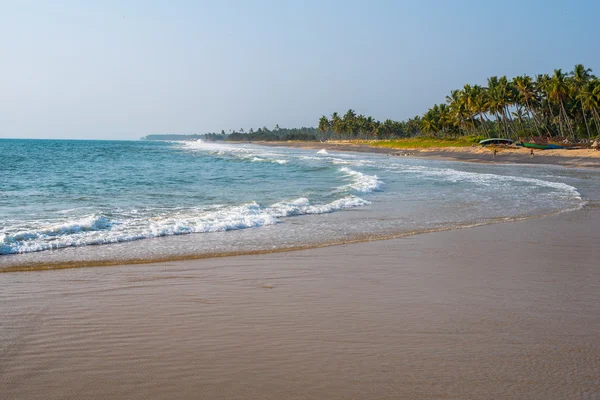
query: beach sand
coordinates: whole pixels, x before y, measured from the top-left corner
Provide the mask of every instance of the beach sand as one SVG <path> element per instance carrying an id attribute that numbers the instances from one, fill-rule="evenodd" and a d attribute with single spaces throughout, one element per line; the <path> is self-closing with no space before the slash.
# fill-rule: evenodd
<path id="1" fill-rule="evenodd" d="M 437 147 L 414 149 L 408 149 L 377 147 L 371 146 L 367 143 L 353 143 L 345 141 L 311 142 L 293 141 L 295 142 L 256 142 L 256 144 L 273 147 L 291 147 L 320 150 L 363 152 L 387 154 L 395 156 L 404 156 L 455 161 L 489 163 L 549 164 L 560 165 L 565 167 L 586 168 L 600 168 L 600 152 L 592 149 L 580 149 L 534 150 L 534 157 L 530 156 L 529 149 L 516 147 L 498 147 L 498 154 L 493 158 L 493 148 L 477 146 L 473 147 Z"/>
<path id="2" fill-rule="evenodd" d="M 600 399 L 600 205 L 593 203 L 581 210 L 542 218 L 389 240 L 283 253 L 139 265 L 0 274 L 0 394 L 2 399 L 491 399 Z"/>

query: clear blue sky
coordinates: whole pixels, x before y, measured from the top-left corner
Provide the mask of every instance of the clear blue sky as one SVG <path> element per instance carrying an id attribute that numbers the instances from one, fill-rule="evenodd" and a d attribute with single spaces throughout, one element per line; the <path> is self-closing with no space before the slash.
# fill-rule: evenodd
<path id="1" fill-rule="evenodd" d="M 466 83 L 485 83 L 487 76 L 550 73 L 555 67 L 570 70 L 578 62 L 600 74 L 600 43 L 597 38 L 600 1 L 511 0 L 507 1 L 401 1 L 283 1 L 52 1 L 2 0 L 0 14 L 0 137 L 135 139 L 150 133 L 193 133 L 278 125 L 285 127 L 315 126 L 320 115 L 352 109 L 379 119 L 403 119 L 422 113 L 435 102 L 442 102 L 451 89 L 462 87 Z"/>

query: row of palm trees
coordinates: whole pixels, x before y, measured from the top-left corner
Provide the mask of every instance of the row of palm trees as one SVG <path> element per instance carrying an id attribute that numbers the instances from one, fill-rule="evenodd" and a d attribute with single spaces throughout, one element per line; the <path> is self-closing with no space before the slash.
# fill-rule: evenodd
<path id="1" fill-rule="evenodd" d="M 353 109 L 349 109 L 342 117 L 336 112 L 333 113 L 330 119 L 323 115 L 319 120 L 318 129 L 321 134 L 320 137 L 324 139 L 385 139 L 399 137 L 405 137 L 417 135 L 420 131 L 420 117 L 416 117 L 405 121 L 395 121 L 388 119 L 383 122 L 378 121 L 371 117 L 367 117 L 361 114 L 357 115 Z"/>
<path id="2" fill-rule="evenodd" d="M 533 78 L 525 74 L 509 79 L 505 76 L 488 78 L 486 86 L 466 84 L 461 90 L 453 90 L 446 98 L 445 103 L 435 105 L 422 116 L 403 121 L 388 120 L 381 122 L 363 115 L 358 115 L 351 108 L 342 117 L 336 112 L 329 118 L 322 116 L 317 127 L 322 137 L 344 139 L 352 138 L 371 139 L 381 139 L 414 136 L 422 133 L 437 137 L 455 137 L 465 135 L 511 138 L 515 139 L 533 136 L 569 138 L 573 140 L 592 137 L 600 135 L 600 80 L 592 74 L 592 70 L 578 63 L 572 72 L 565 73 L 557 68 L 552 75 L 541 74 Z"/>
<path id="3" fill-rule="evenodd" d="M 527 75 L 519 76 L 509 80 L 506 76 L 488 78 L 487 86 L 473 85 L 465 85 L 462 90 L 454 90 L 446 98 L 446 103 L 436 105 L 427 111 L 421 119 L 421 129 L 423 133 L 441 137 L 451 135 L 484 135 L 491 137 L 517 138 L 531 136 L 555 136 L 574 139 L 600 135 L 600 80 L 592 74 L 592 70 L 578 63 L 572 72 L 566 73 L 557 68 L 552 75 L 544 74 L 537 75 L 535 79 Z"/>

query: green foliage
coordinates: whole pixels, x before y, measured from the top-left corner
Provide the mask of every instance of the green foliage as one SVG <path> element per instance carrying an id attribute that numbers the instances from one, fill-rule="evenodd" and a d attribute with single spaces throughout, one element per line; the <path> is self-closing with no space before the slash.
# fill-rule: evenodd
<path id="1" fill-rule="evenodd" d="M 535 78 L 525 75 L 509 79 L 505 76 L 488 78 L 486 87 L 466 84 L 462 89 L 452 90 L 444 103 L 435 105 L 422 115 L 402 122 L 387 120 L 383 123 L 361 115 L 350 108 L 342 118 L 335 112 L 330 119 L 324 116 L 319 120 L 319 130 L 329 138 L 338 139 L 391 139 L 411 137 L 419 135 L 434 138 L 460 138 L 465 136 L 500 137 L 519 139 L 534 136 L 570 138 L 574 139 L 589 138 L 600 134 L 600 81 L 592 74 L 592 70 L 578 63 L 572 72 L 566 73 L 557 68 L 552 75 L 540 74 Z M 421 145 L 426 145 L 423 139 L 419 139 Z"/>
<path id="2" fill-rule="evenodd" d="M 376 120 L 372 117 L 356 113 L 353 109 L 349 109 L 341 118 L 337 112 L 333 113 L 330 119 L 323 115 L 319 120 L 319 130 L 322 139 L 336 139 L 340 140 L 357 139 L 386 139 L 412 136 L 418 134 L 420 130 L 420 117 L 416 117 L 407 121 L 400 122 L 388 119 L 383 122 Z"/>
<path id="3" fill-rule="evenodd" d="M 226 141 L 288 141 L 292 140 L 297 141 L 316 141 L 319 130 L 312 128 L 307 128 L 307 127 L 287 129 L 288 128 L 281 128 L 277 125 L 276 130 L 271 131 L 265 127 L 260 128 L 256 131 L 250 129 L 249 133 L 243 133 L 243 129 L 238 132 L 233 132 L 227 137 Z"/>
<path id="4" fill-rule="evenodd" d="M 421 128 L 422 132 L 429 135 L 444 137 L 460 135 L 484 135 L 488 137 L 503 137 L 516 139 L 533 136 L 556 136 L 573 138 L 590 137 L 600 132 L 600 81 L 592 74 L 592 70 L 578 64 L 571 73 L 564 73 L 559 69 L 555 70 L 552 76 L 545 74 L 537 75 L 535 80 L 527 75 L 514 77 L 511 81 L 505 76 L 500 77 L 492 76 L 487 81 L 487 87 L 465 85 L 462 90 L 453 90 L 446 98 L 446 104 L 435 105 L 423 115 Z"/>

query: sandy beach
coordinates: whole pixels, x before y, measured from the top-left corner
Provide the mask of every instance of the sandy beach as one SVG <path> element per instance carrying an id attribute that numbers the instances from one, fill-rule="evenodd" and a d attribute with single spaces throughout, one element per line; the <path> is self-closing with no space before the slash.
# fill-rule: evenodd
<path id="1" fill-rule="evenodd" d="M 293 141 L 295 142 L 255 142 L 260 145 L 276 147 L 294 147 L 321 150 L 362 152 L 388 154 L 392 156 L 404 156 L 468 162 L 491 163 L 545 164 L 550 164 L 576 168 L 600 168 L 600 152 L 592 149 L 583 149 L 535 150 L 534 157 L 530 156 L 529 149 L 516 147 L 499 147 L 497 157 L 493 156 L 492 148 L 478 146 L 472 147 L 438 147 L 411 149 L 391 148 L 371 146 L 367 143 L 354 143 L 346 141 L 308 142 Z"/>
<path id="2" fill-rule="evenodd" d="M 390 240 L 284 253 L 144 265 L 0 274 L 0 391 L 3 399 L 78 399 L 84 398 L 169 399 L 544 399 L 600 399 L 600 277 L 598 244 L 600 215 L 598 204 L 592 203 L 582 210 L 543 218 Z"/>

